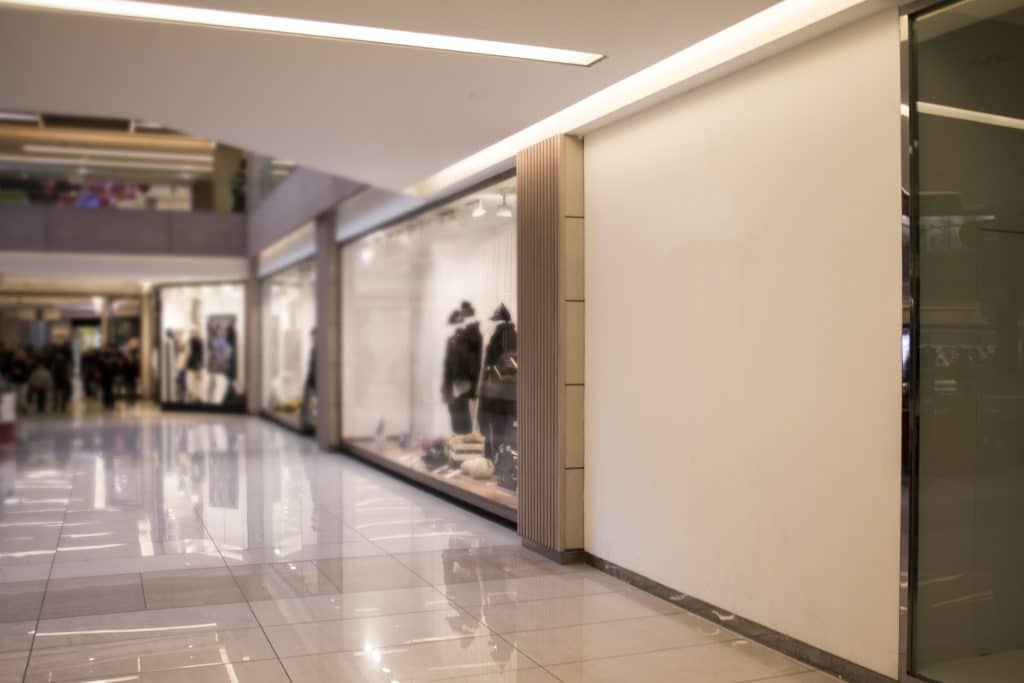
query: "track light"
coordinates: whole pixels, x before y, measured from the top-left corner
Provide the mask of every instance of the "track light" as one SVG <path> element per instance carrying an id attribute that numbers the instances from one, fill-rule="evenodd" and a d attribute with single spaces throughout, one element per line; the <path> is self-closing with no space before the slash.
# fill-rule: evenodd
<path id="1" fill-rule="evenodd" d="M 362 250 L 360 256 L 363 263 L 368 264 L 373 261 L 374 253 L 372 248 L 367 247 Z"/>
<path id="2" fill-rule="evenodd" d="M 483 205 L 482 199 L 478 199 L 476 208 L 471 213 L 473 218 L 480 218 L 486 215 L 487 212 Z"/>
<path id="3" fill-rule="evenodd" d="M 506 197 L 505 193 L 502 193 L 502 199 L 500 204 L 497 208 L 495 214 L 497 217 L 504 218 L 512 218 L 512 212 L 511 208 L 507 203 Z"/>

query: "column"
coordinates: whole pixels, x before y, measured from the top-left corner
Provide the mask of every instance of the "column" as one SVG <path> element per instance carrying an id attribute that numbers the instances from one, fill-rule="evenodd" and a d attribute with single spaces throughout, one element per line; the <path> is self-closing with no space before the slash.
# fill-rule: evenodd
<path id="1" fill-rule="evenodd" d="M 340 441 L 340 310 L 339 251 L 335 239 L 337 209 L 331 209 L 318 216 L 316 223 L 316 253 L 315 257 L 316 279 L 316 377 L 318 410 L 317 441 L 320 448 L 329 449 L 336 447 Z"/>
<path id="2" fill-rule="evenodd" d="M 140 379 L 140 395 L 147 399 L 152 397 L 153 383 L 152 360 L 153 356 L 154 322 L 153 317 L 152 292 L 147 284 L 140 298 L 140 333 L 139 337 L 140 345 L 139 349 Z"/>
<path id="3" fill-rule="evenodd" d="M 259 276 L 259 262 L 258 255 L 250 255 L 249 276 L 246 283 L 245 302 L 245 326 L 246 370 L 245 375 L 246 409 L 249 414 L 259 414 L 262 408 L 261 393 L 261 328 L 261 292 Z"/>
<path id="4" fill-rule="evenodd" d="M 568 136 L 556 136 L 519 152 L 517 160 L 519 359 L 519 397 L 520 480 L 518 525 L 524 544 L 562 562 L 580 558 L 583 548 L 583 531 L 585 354 L 583 140 Z"/>

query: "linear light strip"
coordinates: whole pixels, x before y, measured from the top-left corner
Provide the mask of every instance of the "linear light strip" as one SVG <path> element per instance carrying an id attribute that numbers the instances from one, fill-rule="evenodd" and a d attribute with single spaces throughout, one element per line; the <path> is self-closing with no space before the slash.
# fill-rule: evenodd
<path id="1" fill-rule="evenodd" d="M 71 166 L 81 166 L 103 168 L 112 168 L 136 170 L 177 171 L 183 172 L 204 173 L 212 172 L 212 166 L 206 165 L 202 166 L 185 164 L 164 164 L 149 162 L 141 162 L 119 161 L 103 159 L 91 159 L 0 154 L 0 162 L 36 165 Z"/>
<path id="2" fill-rule="evenodd" d="M 956 119 L 976 123 L 1015 129 L 1024 130 L 1024 119 L 966 109 L 944 105 L 919 101 L 916 106 L 919 113 L 942 117 Z"/>
<path id="3" fill-rule="evenodd" d="M 590 66 L 603 58 L 601 54 L 530 45 L 321 21 L 130 0 L 0 0 L 0 6 L 92 14 L 96 15 L 302 36 L 495 56 L 580 66 Z"/>
<path id="4" fill-rule="evenodd" d="M 432 175 L 405 189 L 403 193 L 424 199 L 439 196 L 448 188 L 513 159 L 519 151 L 555 135 L 571 133 L 603 120 L 672 88 L 738 59 L 758 49 L 781 40 L 794 33 L 809 28 L 838 14 L 861 7 L 877 8 L 879 4 L 871 0 L 783 0 L 593 94 Z"/>
<path id="5" fill-rule="evenodd" d="M 205 164 L 212 164 L 213 160 L 211 154 L 193 154 L 164 152 L 136 151 L 117 149 L 81 147 L 72 147 L 56 145 L 27 144 L 22 147 L 23 151 L 33 154 L 63 154 L 80 156 L 122 158 L 127 159 L 146 159 L 185 162 L 195 162 Z"/>
<path id="6" fill-rule="evenodd" d="M 10 121 L 32 123 L 39 123 L 39 116 L 34 114 L 26 114 L 14 112 L 0 112 L 0 121 Z"/>

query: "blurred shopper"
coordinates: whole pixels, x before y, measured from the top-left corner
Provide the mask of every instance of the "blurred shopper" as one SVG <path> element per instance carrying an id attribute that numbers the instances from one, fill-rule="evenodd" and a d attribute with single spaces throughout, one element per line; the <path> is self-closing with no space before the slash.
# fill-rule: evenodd
<path id="1" fill-rule="evenodd" d="M 66 412 L 70 401 L 72 390 L 72 368 L 69 350 L 65 347 L 56 351 L 51 366 L 52 370 L 54 405 L 55 412 Z"/>
<path id="2" fill-rule="evenodd" d="M 48 400 L 53 387 L 53 378 L 51 373 L 44 362 L 40 360 L 32 371 L 28 378 L 29 394 L 29 402 L 35 405 L 36 412 L 40 414 L 46 412 L 48 404 Z"/>

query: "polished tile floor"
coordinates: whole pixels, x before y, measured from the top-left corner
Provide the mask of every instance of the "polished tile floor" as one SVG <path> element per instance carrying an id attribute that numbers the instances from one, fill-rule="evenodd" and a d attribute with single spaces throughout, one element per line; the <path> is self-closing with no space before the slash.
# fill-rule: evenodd
<path id="1" fill-rule="evenodd" d="M 15 449 L 0 459 L 0 682 L 142 681 L 147 683 L 408 682 L 453 680 L 465 683 L 622 681 L 822 683 L 834 680 L 585 566 L 559 566 L 521 548 L 516 533 L 346 457 L 318 451 L 310 441 L 262 421 L 246 417 L 170 414 L 141 409 L 115 415 L 23 422 Z"/>

